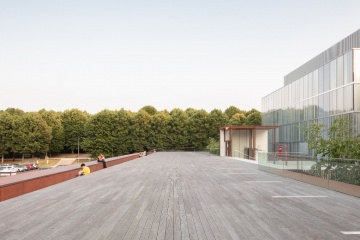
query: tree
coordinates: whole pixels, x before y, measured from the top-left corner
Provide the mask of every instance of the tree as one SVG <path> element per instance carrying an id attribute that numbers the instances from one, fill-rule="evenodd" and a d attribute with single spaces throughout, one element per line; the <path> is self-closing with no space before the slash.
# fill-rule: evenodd
<path id="1" fill-rule="evenodd" d="M 85 135 L 82 146 L 85 150 L 95 155 L 102 153 L 106 156 L 113 156 L 114 152 L 115 145 L 116 139 L 113 132 L 116 128 L 117 123 L 116 118 L 116 112 L 109 110 L 104 110 L 90 117 L 90 119 L 86 122 L 84 127 Z"/>
<path id="2" fill-rule="evenodd" d="M 208 139 L 210 127 L 210 121 L 208 117 L 208 113 L 204 110 L 194 110 L 194 111 L 189 114 L 188 113 L 187 126 L 188 146 L 191 147 L 198 149 L 206 148 L 206 146 L 208 143 Z"/>
<path id="3" fill-rule="evenodd" d="M 304 128 L 305 138 L 308 144 L 308 150 L 314 150 L 314 155 L 319 155 L 319 153 L 322 157 L 337 158 L 348 158 L 354 156 L 354 146 L 359 149 L 358 141 L 360 137 L 351 137 L 351 123 L 348 119 L 342 118 L 336 118 L 331 126 L 327 126 L 323 124 L 312 124 Z"/>
<path id="4" fill-rule="evenodd" d="M 128 112 L 123 109 L 119 111 L 104 110 L 92 116 L 89 120 L 85 125 L 85 137 L 82 145 L 85 150 L 90 153 L 94 156 L 103 153 L 106 157 L 128 154 L 130 146 L 129 141 L 130 141 L 129 132 L 131 126 L 130 121 L 131 119 Z"/>
<path id="5" fill-rule="evenodd" d="M 209 132 L 209 137 L 213 138 L 214 139 L 219 139 L 220 129 L 220 128 L 224 126 L 228 123 L 229 119 L 227 115 L 220 110 L 219 109 L 215 109 L 211 111 L 208 117 L 209 119 L 209 123 L 210 127 Z"/>
<path id="6" fill-rule="evenodd" d="M 13 143 L 15 143 L 12 149 L 14 153 L 21 153 L 24 160 L 24 154 L 46 153 L 49 149 L 49 144 L 51 140 L 51 128 L 47 124 L 40 114 L 31 112 L 20 115 L 15 115 L 14 127 L 15 131 L 13 133 Z"/>
<path id="7" fill-rule="evenodd" d="M 0 152 L 2 160 L 2 164 L 4 161 L 4 155 L 8 154 L 11 150 L 12 146 L 12 134 L 13 118 L 10 113 L 4 111 L 0 111 Z"/>
<path id="8" fill-rule="evenodd" d="M 246 125 L 253 126 L 261 126 L 262 122 L 262 117 L 260 112 L 254 109 L 250 112 L 252 113 L 247 113 L 246 116 Z"/>
<path id="9" fill-rule="evenodd" d="M 49 127 L 51 127 L 51 137 L 52 135 L 51 141 L 49 145 L 49 149 L 50 155 L 51 157 L 51 153 L 57 153 L 62 152 L 60 151 L 64 149 L 64 140 L 65 142 L 64 133 L 64 128 L 62 122 L 62 116 L 60 112 L 56 112 L 52 110 L 48 111 L 47 110 L 43 109 L 39 111 L 39 113 L 46 122 Z"/>
<path id="10" fill-rule="evenodd" d="M 230 125 L 238 126 L 245 125 L 247 121 L 247 119 L 244 114 L 245 113 L 237 113 L 233 115 L 229 121 Z"/>
<path id="11" fill-rule="evenodd" d="M 169 131 L 169 127 L 170 113 L 165 110 L 163 111 L 158 112 L 154 115 L 153 115 L 150 121 L 150 130 L 148 134 L 148 144 L 150 148 L 161 148 L 159 149 L 169 148 L 168 135 Z"/>
<path id="12" fill-rule="evenodd" d="M 133 147 L 132 152 L 139 152 L 150 149 L 149 148 L 148 141 L 147 141 L 150 130 L 151 124 L 150 126 L 151 117 L 146 111 L 142 110 L 139 110 L 133 117 L 133 122 L 131 130 L 131 132 Z"/>
<path id="13" fill-rule="evenodd" d="M 170 145 L 170 148 L 181 149 L 182 149 L 188 146 L 187 131 L 186 122 L 188 117 L 186 113 L 182 110 L 178 108 L 174 108 L 170 113 L 169 126 L 169 130 L 168 137 Z"/>
<path id="14" fill-rule="evenodd" d="M 91 115 L 84 111 L 81 111 L 77 109 L 73 109 L 69 110 L 65 110 L 62 115 L 62 120 L 64 131 L 65 143 L 65 147 L 71 150 L 72 153 L 74 153 L 74 150 L 78 148 L 78 141 L 80 141 L 81 142 L 85 135 L 84 128 L 84 127 L 86 123 L 89 119 Z"/>
<path id="15" fill-rule="evenodd" d="M 245 111 L 243 111 L 238 108 L 234 106 L 231 106 L 227 108 L 227 110 L 226 108 L 224 112 L 228 117 L 230 120 L 235 114 L 239 113 L 241 113 L 245 114 Z"/>
<path id="16" fill-rule="evenodd" d="M 155 107 L 149 105 L 145 106 L 139 110 L 144 110 L 146 112 L 151 116 L 155 115 L 157 113 L 157 109 Z"/>

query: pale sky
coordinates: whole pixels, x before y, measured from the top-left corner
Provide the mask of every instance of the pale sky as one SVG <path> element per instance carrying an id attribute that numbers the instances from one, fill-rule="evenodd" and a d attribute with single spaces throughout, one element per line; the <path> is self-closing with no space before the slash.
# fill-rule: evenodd
<path id="1" fill-rule="evenodd" d="M 360 28 L 360 0 L 246 0 L 186 0 L 176 1 L 154 0 L 97 0 L 0 0 L 0 111 L 10 107 L 31 111 L 43 109 L 61 111 L 74 108 L 93 113 L 106 109 L 116 110 L 122 108 L 136 112 L 145 105 L 152 105 L 158 110 L 180 108 L 184 110 L 189 107 L 208 111 L 235 106 L 243 110 L 257 109 L 261 112 L 261 98 L 282 87 L 284 76 Z"/>

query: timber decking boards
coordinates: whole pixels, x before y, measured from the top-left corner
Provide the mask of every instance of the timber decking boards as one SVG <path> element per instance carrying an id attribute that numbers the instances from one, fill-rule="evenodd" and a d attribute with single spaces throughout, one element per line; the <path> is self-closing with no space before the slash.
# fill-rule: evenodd
<path id="1" fill-rule="evenodd" d="M 360 231 L 360 199 L 347 195 L 257 170 L 257 165 L 227 158 L 211 157 L 195 153 L 183 153 L 179 152 L 167 153 L 158 152 L 142 158 L 111 167 L 15 198 L 0 202 L 0 239 L 160 239 L 321 239 L 360 239 L 360 235 L 343 234 Z"/>

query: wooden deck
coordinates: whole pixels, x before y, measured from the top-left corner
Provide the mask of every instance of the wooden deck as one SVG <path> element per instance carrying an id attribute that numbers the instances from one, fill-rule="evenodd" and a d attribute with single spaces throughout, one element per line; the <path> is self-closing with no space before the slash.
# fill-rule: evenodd
<path id="1" fill-rule="evenodd" d="M 360 231 L 360 199 L 347 195 L 257 170 L 257 165 L 227 158 L 211 157 L 195 153 L 159 153 L 111 167 L 46 188 L 8 200 L 0 202 L 0 239 L 160 239 L 328 239 L 360 239 L 360 235 L 344 235 L 341 231 Z"/>

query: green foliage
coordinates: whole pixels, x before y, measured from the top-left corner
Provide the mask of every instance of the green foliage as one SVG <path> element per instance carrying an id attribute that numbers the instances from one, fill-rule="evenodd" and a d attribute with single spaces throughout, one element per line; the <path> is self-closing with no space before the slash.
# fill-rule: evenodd
<path id="1" fill-rule="evenodd" d="M 330 160 L 326 160 L 322 159 L 321 161 L 312 166 L 309 172 L 310 175 L 318 177 L 337 181 L 356 185 L 360 185 L 360 162 L 355 160 L 355 161 Z"/>
<path id="2" fill-rule="evenodd" d="M 72 109 L 70 110 L 65 110 L 62 115 L 62 119 L 64 131 L 65 139 L 65 147 L 69 149 L 73 152 L 74 152 L 74 150 L 78 148 L 78 140 L 82 141 L 82 140 L 85 136 L 84 127 L 87 121 L 89 120 L 90 116 L 87 112 L 78 110 L 79 109 Z"/>
<path id="3" fill-rule="evenodd" d="M 139 110 L 133 117 L 133 123 L 132 125 L 130 135 L 131 133 L 132 148 L 131 152 L 140 152 L 146 150 L 148 150 L 150 146 L 148 144 L 147 134 L 150 132 L 151 127 L 150 123 L 151 121 L 151 117 L 146 111 L 142 110 Z"/>
<path id="4" fill-rule="evenodd" d="M 86 135 L 83 142 L 82 147 L 88 152 L 95 156 L 102 152 L 106 157 L 128 154 L 129 136 L 130 121 L 130 117 L 128 112 L 124 110 L 116 111 L 107 110 L 103 110 L 90 118 L 85 125 L 85 131 Z"/>
<path id="5" fill-rule="evenodd" d="M 44 153 L 49 150 L 49 144 L 51 140 L 51 128 L 47 125 L 46 121 L 42 118 L 40 114 L 31 112 L 29 113 L 25 113 L 21 115 L 14 115 L 15 119 L 13 127 L 13 144 L 12 152 L 22 153 L 22 155 L 27 154 Z"/>
<path id="6" fill-rule="evenodd" d="M 239 113 L 243 113 L 244 114 L 245 112 L 234 106 L 231 106 L 227 108 L 224 112 L 228 117 L 230 120 L 235 114 Z"/>
<path id="7" fill-rule="evenodd" d="M 219 139 L 219 129 L 230 123 L 242 125 L 257 122 L 259 118 L 259 112 L 254 109 L 248 112 L 243 111 L 233 106 L 229 107 L 224 114 L 221 110 L 215 109 L 208 113 L 204 110 L 197 110 L 193 108 L 189 108 L 184 111 L 178 108 L 173 109 L 170 113 L 166 110 L 158 112 L 154 107 L 147 105 L 135 113 L 123 109 L 114 111 L 110 110 L 104 110 L 94 115 L 76 109 L 66 110 L 62 112 L 48 111 L 43 109 L 36 113 L 27 113 L 19 109 L 9 108 L 4 111 L 0 111 L 0 155 L 19 154 L 34 154 L 57 153 L 66 150 L 76 151 L 80 143 L 80 149 L 95 155 L 103 153 L 108 157 L 157 148 L 168 149 L 182 149 L 189 148 L 204 149 L 209 143 L 209 139 Z M 228 114 L 232 117 L 230 122 Z"/>
<path id="8" fill-rule="evenodd" d="M 229 121 L 229 124 L 235 126 L 241 126 L 246 124 L 247 120 L 246 115 L 245 117 L 244 113 L 237 113 L 233 115 Z"/>
<path id="9" fill-rule="evenodd" d="M 151 116 L 155 115 L 157 113 L 157 109 L 155 107 L 149 105 L 145 106 L 139 110 L 144 110 L 146 112 Z"/>
<path id="10" fill-rule="evenodd" d="M 220 143 L 218 139 L 210 138 L 208 139 L 208 143 L 207 147 L 208 149 L 213 148 L 220 148 Z"/>
<path id="11" fill-rule="evenodd" d="M 170 114 L 166 111 L 160 111 L 162 112 L 157 112 L 150 120 L 150 129 L 148 135 L 148 144 L 150 148 L 158 148 L 162 149 L 166 148 L 170 148 L 170 144 L 168 140 L 169 138 L 168 134 L 169 130 L 169 126 Z"/>
<path id="12" fill-rule="evenodd" d="M 51 153 L 59 153 L 64 147 L 65 136 L 64 135 L 64 127 L 63 127 L 61 114 L 62 113 L 53 111 L 54 110 L 47 111 L 43 109 L 39 111 L 39 113 L 46 122 L 49 127 L 51 127 L 51 137 L 52 135 L 51 141 L 49 145 L 49 150 L 51 156 Z"/>
<path id="13" fill-rule="evenodd" d="M 329 127 L 323 124 L 312 124 L 307 127 L 304 127 L 303 130 L 305 134 L 305 140 L 307 141 L 309 150 L 314 150 L 314 154 L 316 155 L 320 154 L 322 157 L 335 158 L 348 158 L 359 157 L 359 155 L 353 154 L 360 151 L 354 152 L 354 145 L 358 150 L 359 146 L 359 137 L 354 137 L 356 138 L 350 136 L 351 128 L 351 123 L 349 120 L 342 118 L 338 118 L 334 120 L 333 124 Z"/>
<path id="14" fill-rule="evenodd" d="M 0 155 L 4 156 L 4 155 L 9 153 L 11 151 L 13 139 L 12 138 L 12 134 L 13 118 L 10 113 L 2 111 L 0 113 Z"/>
<path id="15" fill-rule="evenodd" d="M 220 154 L 220 144 L 219 140 L 217 140 L 215 139 L 210 137 L 208 140 L 208 144 L 206 148 L 208 149 L 210 154 L 211 154 L 219 156 Z"/>
<path id="16" fill-rule="evenodd" d="M 216 139 L 219 139 L 219 134 L 220 130 L 219 129 L 227 124 L 229 120 L 228 116 L 220 110 L 219 109 L 215 109 L 211 111 L 208 117 L 209 119 L 209 137 Z"/>
<path id="17" fill-rule="evenodd" d="M 262 122 L 262 119 L 261 112 L 258 111 L 254 109 L 252 109 L 252 110 L 246 113 L 246 125 L 251 126 L 261 126 Z"/>
<path id="18" fill-rule="evenodd" d="M 188 136 L 187 130 L 186 121 L 188 117 L 186 113 L 183 110 L 176 108 L 170 112 L 169 127 L 168 137 L 169 143 L 170 148 L 178 149 L 182 149 L 188 146 L 189 148 L 187 134 Z"/>
<path id="19" fill-rule="evenodd" d="M 188 145 L 197 149 L 205 148 L 208 142 L 208 135 L 210 128 L 210 120 L 208 117 L 208 113 L 204 110 L 195 110 L 193 111 L 189 111 L 188 116 L 187 123 L 187 127 Z"/>

